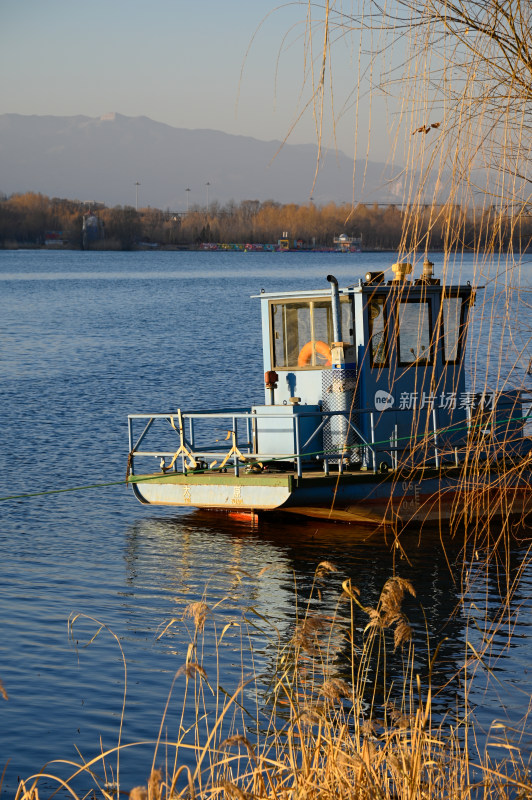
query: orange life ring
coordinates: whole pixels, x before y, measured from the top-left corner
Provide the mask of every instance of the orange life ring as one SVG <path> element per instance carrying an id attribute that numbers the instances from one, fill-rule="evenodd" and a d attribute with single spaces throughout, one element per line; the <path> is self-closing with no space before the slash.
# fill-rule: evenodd
<path id="1" fill-rule="evenodd" d="M 325 359 L 325 363 L 319 366 L 330 367 L 331 365 L 331 351 L 329 346 L 325 342 L 318 340 L 314 342 L 312 341 L 307 342 L 300 351 L 298 358 L 298 366 L 307 366 L 311 364 L 312 356 L 314 351 Z"/>

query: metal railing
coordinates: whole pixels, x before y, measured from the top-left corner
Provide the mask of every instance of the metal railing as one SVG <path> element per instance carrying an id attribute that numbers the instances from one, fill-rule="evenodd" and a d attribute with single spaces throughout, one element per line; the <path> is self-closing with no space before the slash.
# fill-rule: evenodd
<path id="1" fill-rule="evenodd" d="M 156 414 L 132 414 L 128 416 L 130 459 L 131 474 L 134 474 L 134 457 L 155 457 L 161 459 L 162 471 L 177 470 L 179 461 L 183 472 L 190 470 L 191 465 L 222 469 L 230 463 L 238 477 L 241 462 L 253 464 L 259 462 L 294 461 L 298 477 L 302 477 L 305 465 L 322 464 L 325 476 L 329 474 L 331 461 L 336 463 L 341 474 L 350 455 L 355 450 L 360 454 L 362 467 L 377 470 L 379 453 L 385 453 L 394 460 L 390 466 L 397 467 L 398 455 L 406 449 L 400 446 L 396 426 L 390 438 L 377 443 L 375 439 L 377 418 L 388 412 L 371 409 L 356 409 L 357 416 L 368 415 L 370 436 L 368 440 L 346 411 L 312 411 L 295 414 L 269 413 L 261 408 L 260 416 L 248 409 L 240 410 L 231 409 L 220 411 L 199 411 Z M 257 422 L 287 420 L 292 427 L 283 432 L 294 445 L 293 450 L 281 452 L 260 452 L 255 446 L 257 439 Z M 152 426 L 158 420 L 166 421 L 180 436 L 177 450 L 167 449 L 145 450 L 140 448 Z M 324 428 L 335 417 L 344 421 L 347 442 L 347 432 L 352 432 L 357 440 L 355 444 L 344 444 L 331 451 L 324 451 L 320 445 L 320 435 Z M 198 444 L 198 425 L 207 421 L 227 421 L 225 440 L 215 439 L 216 443 L 209 446 Z M 321 418 L 311 434 L 303 442 L 301 432 L 301 422 L 306 417 Z M 436 467 L 439 463 L 438 436 L 435 413 L 433 415 L 432 451 Z M 136 420 L 147 420 L 139 438 L 134 438 L 134 424 Z M 165 458 L 172 458 L 170 467 L 165 464 Z M 226 440 L 231 440 L 232 447 L 228 450 Z M 225 456 L 220 464 L 217 460 L 221 455 Z M 316 443 L 316 448 L 312 452 L 312 443 Z"/>
<path id="2" fill-rule="evenodd" d="M 313 442 L 319 443 L 319 435 L 331 417 L 343 417 L 347 425 L 358 438 L 359 442 L 356 446 L 365 451 L 364 457 L 367 461 L 367 452 L 371 453 L 371 459 L 376 469 L 376 453 L 373 445 L 365 439 L 362 433 L 345 412 L 328 412 L 312 411 L 295 414 L 269 413 L 263 411 L 258 415 L 249 409 L 241 410 L 232 409 L 219 411 L 174 412 L 159 414 L 128 414 L 130 461 L 131 474 L 134 474 L 134 457 L 172 458 L 171 467 L 176 471 L 180 460 L 183 473 L 187 471 L 187 461 L 212 467 L 225 468 L 225 463 L 232 463 L 235 475 L 239 476 L 240 462 L 266 462 L 294 460 L 299 478 L 303 473 L 303 465 L 309 458 L 309 449 Z M 257 434 L 256 425 L 259 420 L 289 421 L 293 427 L 285 432 L 294 444 L 293 451 L 260 453 L 256 448 Z M 146 450 L 140 448 L 152 426 L 158 420 L 165 420 L 179 434 L 179 446 L 177 450 L 164 449 Z M 224 440 L 215 439 L 216 443 L 207 447 L 198 443 L 198 423 L 208 421 L 228 421 L 224 429 L 228 433 Z M 331 453 L 327 453 L 317 446 L 314 455 L 317 460 L 323 461 L 325 475 L 329 473 L 329 461 L 339 460 L 339 470 L 343 471 L 343 457 L 348 448 L 343 448 Z M 320 422 L 309 437 L 302 441 L 301 430 L 301 420 L 306 417 L 322 417 Z M 134 435 L 134 424 L 135 420 L 146 420 L 145 426 L 137 440 Z M 225 442 L 229 439 L 232 444 L 228 454 Z M 212 463 L 223 454 L 222 464 Z M 370 410 L 372 420 L 371 429 L 374 433 L 373 416 L 376 412 Z M 163 470 L 170 469 L 164 463 Z"/>
<path id="3" fill-rule="evenodd" d="M 397 469 L 404 464 L 400 457 L 409 457 L 411 466 L 416 460 L 428 467 L 432 461 L 435 468 L 439 468 L 443 457 L 450 458 L 458 465 L 461 457 L 458 446 L 449 447 L 446 434 L 462 437 L 464 449 L 468 447 L 467 440 L 475 426 L 484 439 L 475 445 L 487 451 L 497 443 L 495 432 L 497 426 L 496 413 L 504 408 L 511 408 L 526 398 L 521 393 L 509 401 L 499 400 L 488 420 L 478 424 L 471 413 L 461 427 L 438 428 L 437 408 L 427 409 L 421 432 L 399 437 L 398 425 L 394 424 L 390 435 L 380 441 L 376 441 L 377 423 L 385 414 L 401 414 L 401 409 L 356 409 L 357 418 L 367 415 L 368 439 L 353 421 L 349 412 L 316 410 L 280 413 L 278 406 L 275 413 L 268 414 L 267 407 L 262 407 L 259 414 L 249 408 L 233 408 L 216 411 L 180 411 L 158 414 L 129 414 L 128 419 L 130 457 L 129 462 L 130 474 L 134 475 L 134 458 L 158 457 L 163 472 L 178 471 L 178 463 L 183 473 L 193 470 L 212 469 L 225 470 L 230 465 L 237 477 L 240 473 L 240 464 L 244 463 L 251 467 L 260 462 L 293 461 L 298 477 L 302 477 L 305 467 L 322 466 L 324 475 L 329 475 L 331 462 L 337 464 L 338 472 L 342 473 L 351 454 L 356 450 L 359 455 L 361 468 L 377 470 L 388 468 Z M 287 420 L 291 425 L 282 432 L 294 446 L 291 452 L 260 452 L 256 445 L 261 436 L 257 436 L 257 422 Z M 140 449 L 153 425 L 160 420 L 165 421 L 179 435 L 179 448 Z M 320 435 L 325 427 L 334 418 L 344 419 L 345 443 L 331 451 L 325 451 L 320 445 Z M 513 421 L 517 424 L 517 439 L 524 437 L 525 426 L 531 417 L 532 408 L 514 420 L 503 419 L 502 427 Z M 322 418 L 308 437 L 302 442 L 301 421 L 307 417 Z M 146 423 L 139 437 L 135 439 L 134 423 L 144 419 Z M 200 436 L 213 435 L 214 443 L 207 445 L 199 443 Z M 354 434 L 355 444 L 347 444 L 347 432 Z M 207 434 L 199 431 L 199 427 L 209 422 Z M 221 430 L 228 435 L 221 438 L 214 438 Z M 385 455 L 386 461 L 379 463 L 380 454 Z M 217 429 L 214 423 L 228 423 Z M 171 459 L 170 465 L 165 464 L 167 457 Z"/>

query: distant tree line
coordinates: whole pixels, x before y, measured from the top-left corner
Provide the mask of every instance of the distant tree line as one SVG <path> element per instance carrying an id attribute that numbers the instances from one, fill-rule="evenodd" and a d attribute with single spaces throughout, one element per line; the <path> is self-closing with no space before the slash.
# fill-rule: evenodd
<path id="1" fill-rule="evenodd" d="M 38 193 L 29 192 L 0 198 L 0 248 L 59 246 L 57 247 L 127 250 L 149 245 L 171 248 L 196 247 L 203 243 L 275 243 L 286 233 L 291 240 L 301 240 L 305 246 L 332 247 L 334 237 L 343 234 L 362 238 L 363 248 L 368 250 L 425 249 L 437 250 L 455 246 L 471 249 L 526 249 L 532 237 L 532 216 L 513 217 L 492 209 L 466 211 L 454 205 L 411 208 L 391 205 L 341 204 L 283 204 L 273 201 L 246 200 L 239 203 L 231 202 L 224 205 L 212 201 L 208 209 L 194 206 L 186 213 L 150 208 L 136 209 L 130 206 L 107 207 L 102 204 L 87 205 L 75 200 L 48 197 Z M 89 217 L 98 218 L 98 236 L 84 237 L 84 225 Z"/>

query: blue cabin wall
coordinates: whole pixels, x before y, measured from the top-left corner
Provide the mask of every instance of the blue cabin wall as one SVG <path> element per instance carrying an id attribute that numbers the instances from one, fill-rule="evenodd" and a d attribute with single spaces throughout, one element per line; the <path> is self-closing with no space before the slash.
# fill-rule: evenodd
<path id="1" fill-rule="evenodd" d="M 398 448 L 399 459 L 405 449 L 411 450 L 410 459 L 413 463 L 425 461 L 437 442 L 439 450 L 452 455 L 452 449 L 464 444 L 467 437 L 468 399 L 465 384 L 464 354 L 465 330 L 462 331 L 461 359 L 457 364 L 444 363 L 443 338 L 440 313 L 443 288 L 439 286 L 429 287 L 416 287 L 402 285 L 400 294 L 389 291 L 385 292 L 388 317 L 389 349 L 387 366 L 372 366 L 369 349 L 370 336 L 368 314 L 365 309 L 373 293 L 371 288 L 365 288 L 361 298 L 362 310 L 362 336 L 358 347 L 360 370 L 360 393 L 361 405 L 374 410 L 374 440 L 385 461 L 392 465 L 394 460 L 394 445 Z M 397 306 L 397 299 L 431 301 L 433 364 L 403 366 L 399 363 Z M 366 438 L 371 439 L 371 419 L 363 414 L 362 424 Z"/>

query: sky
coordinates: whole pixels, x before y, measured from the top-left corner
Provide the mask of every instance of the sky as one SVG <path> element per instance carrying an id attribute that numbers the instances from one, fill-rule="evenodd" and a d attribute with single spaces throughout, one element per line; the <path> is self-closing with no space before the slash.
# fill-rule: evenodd
<path id="1" fill-rule="evenodd" d="M 180 128 L 206 128 L 268 140 L 283 140 L 290 132 L 290 143 L 316 143 L 315 125 L 308 110 L 293 128 L 308 96 L 308 87 L 303 89 L 305 21 L 308 1 L 254 0 L 93 0 L 0 0 L 0 113 L 98 117 L 113 111 L 129 116 L 144 116 Z M 344 41 L 336 51 L 335 88 L 339 111 L 356 82 L 357 59 Z M 356 122 L 354 109 L 349 103 L 336 128 L 336 145 L 332 139 L 329 108 L 325 144 L 353 155 Z M 384 160 L 387 144 L 384 125 L 374 127 L 371 157 L 375 160 Z M 363 105 L 358 118 L 367 113 Z"/>

